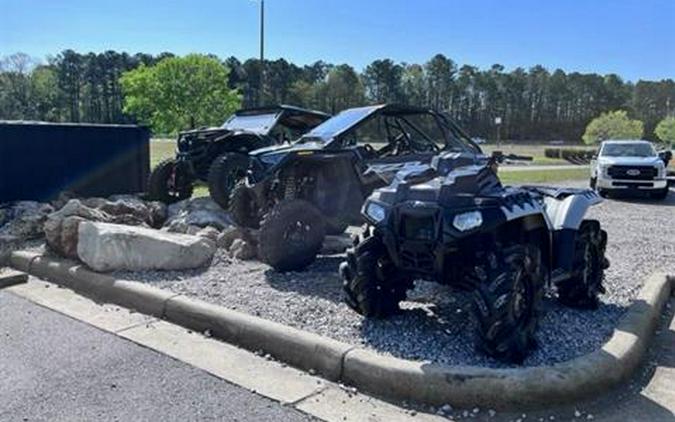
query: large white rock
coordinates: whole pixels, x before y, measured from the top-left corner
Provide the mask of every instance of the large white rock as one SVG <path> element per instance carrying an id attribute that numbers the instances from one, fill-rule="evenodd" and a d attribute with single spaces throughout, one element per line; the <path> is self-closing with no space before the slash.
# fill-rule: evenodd
<path id="1" fill-rule="evenodd" d="M 129 270 L 174 270 L 200 267 L 210 262 L 215 252 L 215 243 L 211 240 L 196 236 L 172 233 L 142 227 L 96 222 L 80 222 L 78 232 L 77 254 L 80 260 L 96 271 Z"/>

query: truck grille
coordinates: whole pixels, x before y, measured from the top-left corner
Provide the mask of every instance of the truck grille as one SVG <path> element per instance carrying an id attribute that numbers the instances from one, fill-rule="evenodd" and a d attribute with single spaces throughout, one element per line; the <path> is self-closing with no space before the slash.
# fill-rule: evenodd
<path id="1" fill-rule="evenodd" d="M 609 176 L 616 179 L 631 180 L 652 180 L 657 176 L 658 172 L 657 168 L 650 166 L 635 166 L 615 165 L 609 167 L 607 171 Z"/>

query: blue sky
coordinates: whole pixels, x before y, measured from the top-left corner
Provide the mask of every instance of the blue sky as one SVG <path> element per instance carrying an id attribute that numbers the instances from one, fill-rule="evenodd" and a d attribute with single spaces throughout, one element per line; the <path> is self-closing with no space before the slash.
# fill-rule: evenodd
<path id="1" fill-rule="evenodd" d="M 616 73 L 628 80 L 675 78 L 675 0 L 521 0 L 266 0 L 266 58 L 283 57 L 301 65 L 320 59 L 334 63 L 349 63 L 360 69 L 374 59 L 388 57 L 397 61 L 422 63 L 437 53 L 443 53 L 460 64 L 472 64 L 484 68 L 498 62 L 508 69 L 542 64 L 550 69 L 561 68 L 567 71 Z M 154 53 L 169 51 L 179 54 L 198 52 L 246 58 L 258 55 L 258 3 L 252 0 L 117 0 L 113 1 L 79 0 L 0 0 L 0 56 L 19 51 L 41 58 L 68 48 L 83 52 L 110 49 Z"/>

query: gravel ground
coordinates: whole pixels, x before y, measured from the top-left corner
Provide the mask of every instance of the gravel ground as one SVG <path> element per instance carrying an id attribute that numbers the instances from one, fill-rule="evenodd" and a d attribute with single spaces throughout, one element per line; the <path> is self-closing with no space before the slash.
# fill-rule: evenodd
<path id="1" fill-rule="evenodd" d="M 275 321 L 402 358 L 451 364 L 502 367 L 506 365 L 476 352 L 473 346 L 473 330 L 475 322 L 471 313 L 471 303 L 467 295 L 454 294 L 446 287 L 420 280 L 403 305 L 404 313 L 388 320 L 366 320 L 348 308 L 341 300 L 341 282 L 336 271 L 342 256 L 321 257 L 305 272 L 281 274 L 256 261 L 245 262 L 234 260 L 219 252 L 209 269 L 175 272 L 125 272 L 116 274 L 126 279 L 140 281 Z M 612 264 L 606 273 L 607 294 L 603 295 L 601 307 L 595 311 L 579 311 L 560 306 L 553 299 L 546 299 L 544 314 L 537 337 L 539 346 L 523 363 L 529 367 L 568 360 L 599 348 L 610 336 L 618 320 L 639 290 L 643 279 L 652 272 L 659 270 L 675 273 L 675 191 L 666 201 L 636 200 L 608 200 L 592 209 L 587 217 L 599 219 L 609 235 L 607 254 Z M 582 186 L 578 181 L 567 184 Z"/>

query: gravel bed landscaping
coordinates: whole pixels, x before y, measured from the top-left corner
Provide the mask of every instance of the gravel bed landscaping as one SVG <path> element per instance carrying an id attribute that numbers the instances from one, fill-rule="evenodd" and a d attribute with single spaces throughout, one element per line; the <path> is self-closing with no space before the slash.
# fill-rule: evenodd
<path id="1" fill-rule="evenodd" d="M 171 272 L 120 272 L 115 275 L 126 279 L 146 282 L 153 285 L 261 317 L 401 358 L 451 364 L 502 367 L 507 366 L 475 351 L 473 344 L 474 319 L 471 313 L 471 302 L 468 295 L 453 293 L 445 286 L 419 281 L 403 305 L 404 313 L 388 320 L 367 320 L 349 309 L 342 301 L 341 284 L 337 271 L 342 256 L 321 256 L 307 271 L 281 274 L 256 261 L 237 261 L 218 251 L 211 267 L 202 270 Z M 675 272 L 675 193 L 672 189 L 667 201 L 632 199 L 608 200 L 590 210 L 588 217 L 599 219 L 609 235 L 607 254 L 612 264 L 606 273 L 605 285 L 607 290 L 597 311 L 582 311 L 566 308 L 547 298 L 538 336 L 539 347 L 525 360 L 524 365 L 535 366 L 568 360 L 599 348 L 610 336 L 618 320 L 639 290 L 644 279 L 653 271 Z M 578 181 L 566 185 L 584 186 Z"/>

